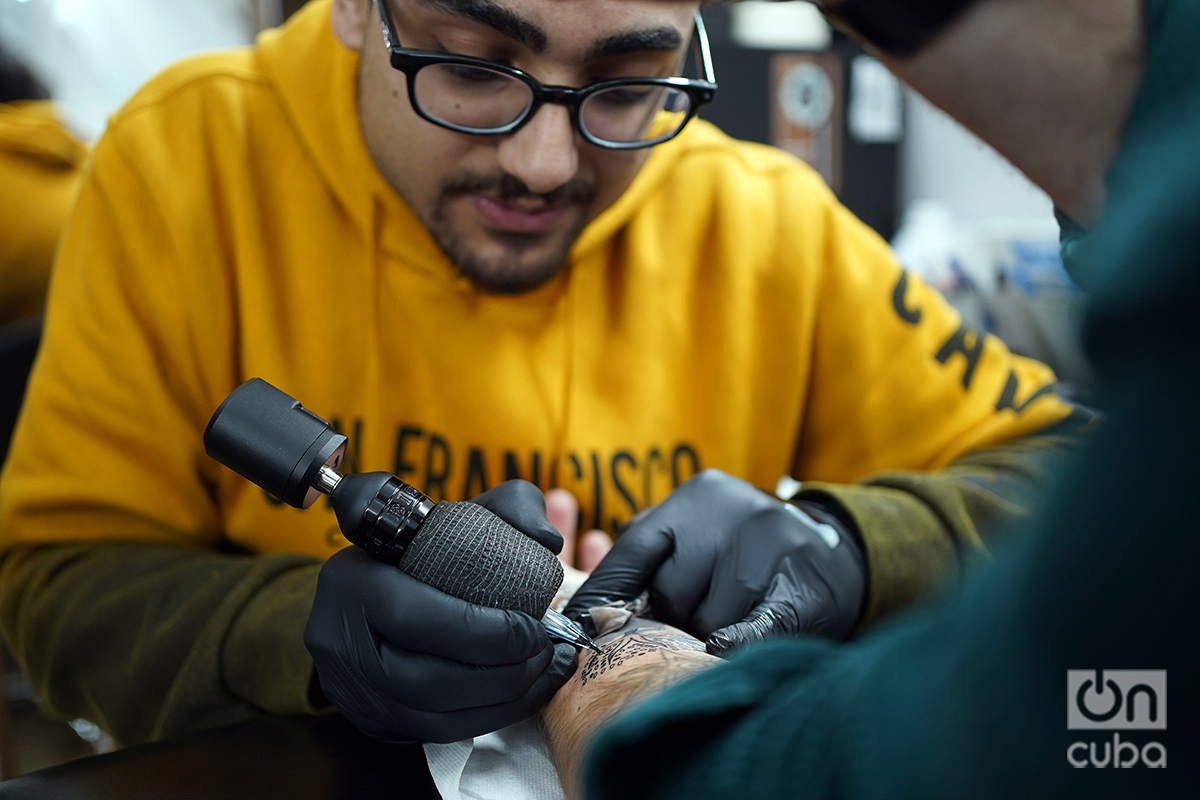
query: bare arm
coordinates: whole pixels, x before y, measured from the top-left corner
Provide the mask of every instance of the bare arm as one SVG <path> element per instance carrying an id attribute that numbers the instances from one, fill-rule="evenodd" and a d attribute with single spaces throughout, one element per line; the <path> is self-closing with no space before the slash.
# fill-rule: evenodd
<path id="1" fill-rule="evenodd" d="M 999 151 L 1051 196 L 1055 203 L 1081 222 L 1093 222 L 1104 203 L 1103 179 L 1121 136 L 1143 66 L 1142 0 L 982 0 L 973 5 L 912 58 L 883 58 L 896 74 Z M 833 11 L 841 0 L 826 0 L 819 4 Z M 907 0 L 894 0 L 901 8 Z"/>
<path id="2" fill-rule="evenodd" d="M 597 640 L 602 654 L 586 652 L 578 671 L 541 712 L 551 753 L 568 799 L 581 797 L 580 769 L 587 747 L 600 728 L 623 710 L 658 693 L 690 676 L 721 662 L 718 658 L 706 654 L 703 643 L 675 628 L 652 620 L 633 619 L 622 628 Z"/>

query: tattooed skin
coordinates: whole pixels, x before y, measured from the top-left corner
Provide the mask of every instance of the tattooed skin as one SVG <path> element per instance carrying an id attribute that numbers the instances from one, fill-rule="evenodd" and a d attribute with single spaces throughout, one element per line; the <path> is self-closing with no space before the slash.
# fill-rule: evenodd
<path id="1" fill-rule="evenodd" d="M 681 634 L 664 632 L 665 626 L 648 620 L 640 620 L 631 627 L 624 629 L 618 634 L 602 637 L 599 642 L 602 653 L 590 653 L 581 671 L 581 684 L 585 686 L 592 680 L 633 658 L 659 653 L 664 656 L 664 661 L 669 660 L 665 654 L 674 651 L 704 651 L 704 645 L 695 639 Z M 648 636 L 649 631 L 657 635 Z M 611 640 L 605 644 L 604 638 Z"/>
<path id="2" fill-rule="evenodd" d="M 614 716 L 693 675 L 721 663 L 721 659 L 707 654 L 703 643 L 668 625 L 653 620 L 634 618 L 619 630 L 596 639 L 600 653 L 589 652 L 578 671 L 543 710 L 542 717 L 550 751 L 567 796 L 571 800 L 582 797 L 579 769 L 588 743 L 595 732 Z"/>

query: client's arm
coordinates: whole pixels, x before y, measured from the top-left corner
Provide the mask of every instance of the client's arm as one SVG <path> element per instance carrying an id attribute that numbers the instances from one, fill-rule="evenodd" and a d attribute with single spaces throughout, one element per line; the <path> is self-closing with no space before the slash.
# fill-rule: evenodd
<path id="1" fill-rule="evenodd" d="M 597 731 L 619 712 L 679 682 L 722 661 L 705 653 L 704 643 L 668 625 L 651 620 L 634 618 L 619 630 L 596 639 L 602 653 L 583 651 L 580 669 L 543 710 L 542 716 L 551 753 L 568 799 L 581 796 L 579 771 L 586 748 Z"/>

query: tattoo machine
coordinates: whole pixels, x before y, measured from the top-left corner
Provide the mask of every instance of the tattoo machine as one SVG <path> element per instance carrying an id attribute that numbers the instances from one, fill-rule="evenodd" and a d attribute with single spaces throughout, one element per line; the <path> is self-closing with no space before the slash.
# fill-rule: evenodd
<path id="1" fill-rule="evenodd" d="M 328 494 L 340 528 L 348 540 L 375 557 L 448 594 L 475 604 L 519 611 L 540 619 L 548 634 L 583 648 L 596 649 L 594 642 L 576 624 L 549 607 L 563 579 L 563 568 L 553 553 L 478 504 L 467 502 L 434 502 L 418 490 L 386 472 L 341 475 L 338 471 L 346 451 L 347 438 L 290 396 L 265 381 L 254 377 L 232 392 L 215 411 L 203 436 L 208 455 L 295 508 L 306 509 L 322 494 Z"/>

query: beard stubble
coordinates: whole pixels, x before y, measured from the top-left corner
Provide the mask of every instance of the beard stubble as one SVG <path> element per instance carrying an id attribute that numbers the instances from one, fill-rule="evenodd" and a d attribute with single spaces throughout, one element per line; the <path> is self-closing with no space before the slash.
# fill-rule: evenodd
<path id="1" fill-rule="evenodd" d="M 587 221 L 587 213 L 581 214 L 566 231 L 551 233 L 522 233 L 489 231 L 485 234 L 502 248 L 500 255 L 484 256 L 457 229 L 449 209 L 453 201 L 475 194 L 502 201 L 530 198 L 540 199 L 549 207 L 578 207 L 585 210 L 597 194 L 596 184 L 592 181 L 575 179 L 545 195 L 531 192 L 519 178 L 504 172 L 490 175 L 464 171 L 447 178 L 443 183 L 428 226 L 433 239 L 458 272 L 480 291 L 490 294 L 523 294 L 537 289 L 562 271 L 567 265 L 569 253 Z M 548 239 L 557 239 L 547 251 L 539 255 L 529 252 L 545 245 Z"/>

